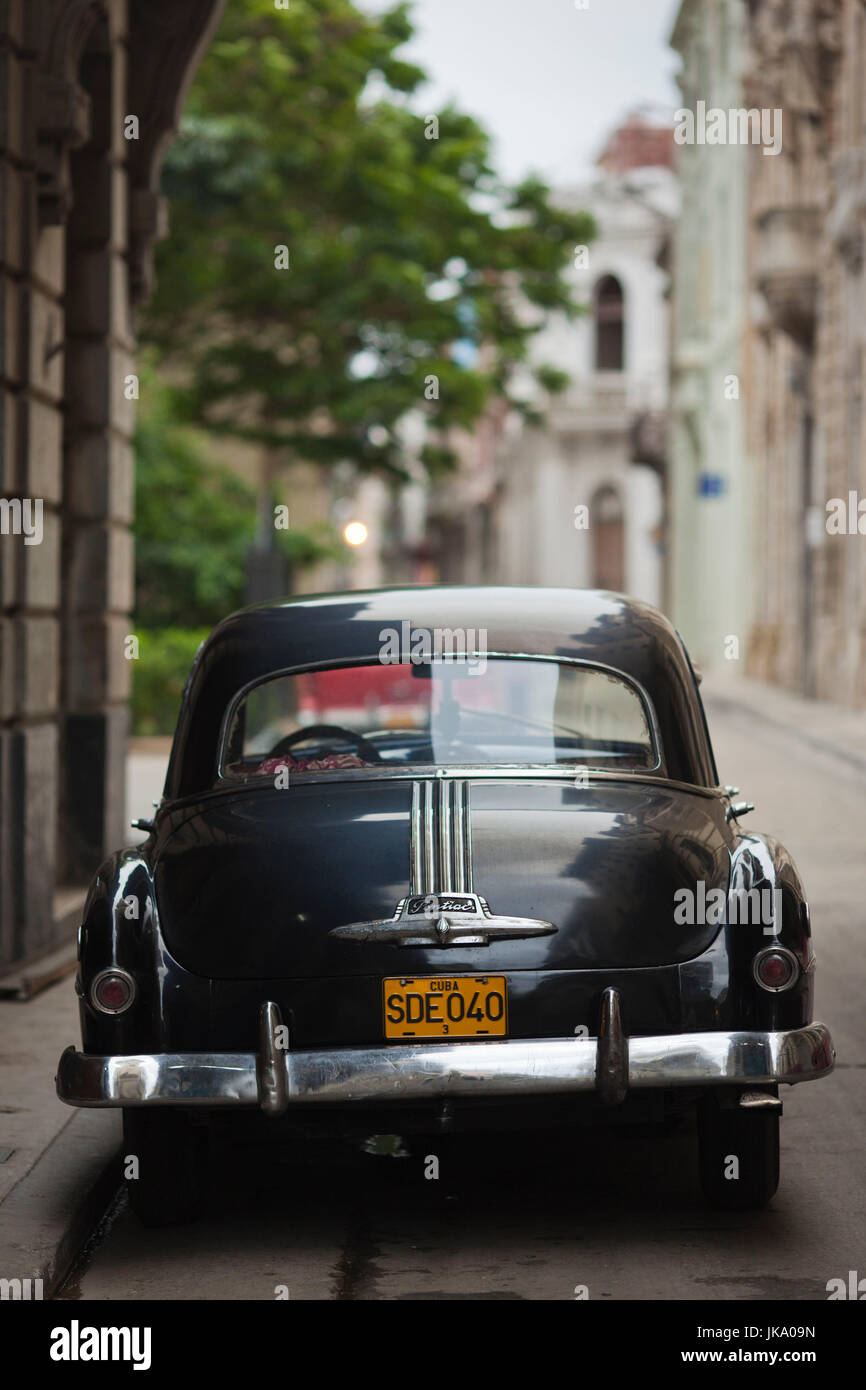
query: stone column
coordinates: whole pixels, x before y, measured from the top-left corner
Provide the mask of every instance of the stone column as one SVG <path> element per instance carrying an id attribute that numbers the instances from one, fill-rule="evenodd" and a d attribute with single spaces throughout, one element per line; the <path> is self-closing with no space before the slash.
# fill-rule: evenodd
<path id="1" fill-rule="evenodd" d="M 60 912 L 57 888 L 86 881 L 106 853 L 124 842 L 124 768 L 130 665 L 123 654 L 132 603 L 132 329 L 130 302 L 145 297 L 150 284 L 152 243 L 165 226 L 159 191 L 160 160 L 178 121 L 186 92 L 226 0 L 0 0 L 0 888 L 0 968 L 69 938 L 69 923 Z M 20 533 L 24 503 L 41 505 L 38 538 Z M 128 115 L 139 118 L 138 139 L 126 140 Z"/>
<path id="2" fill-rule="evenodd" d="M 39 64 L 32 9 L 22 1 L 0 5 L 0 410 L 0 493 L 9 503 L 0 540 L 0 962 L 51 944 L 55 879 L 58 761 L 60 513 L 61 491 L 60 442 L 62 429 L 64 244 L 62 227 L 42 219 L 42 195 L 56 208 L 60 180 L 50 181 L 45 139 L 57 155 L 87 134 L 87 111 L 72 88 L 50 80 Z M 26 506 L 42 521 L 30 537 L 16 533 L 16 508 Z"/>
<path id="3" fill-rule="evenodd" d="M 133 602 L 132 513 L 133 344 L 127 271 L 126 66 L 125 5 L 114 5 L 109 20 L 93 29 L 80 64 L 80 82 L 90 98 L 92 117 L 90 141 L 70 157 L 73 202 L 67 226 L 67 297 L 65 395 L 63 577 L 63 704 L 62 875 L 66 882 L 87 881 L 106 849 L 124 843 L 125 761 L 130 665 L 123 652 Z"/>

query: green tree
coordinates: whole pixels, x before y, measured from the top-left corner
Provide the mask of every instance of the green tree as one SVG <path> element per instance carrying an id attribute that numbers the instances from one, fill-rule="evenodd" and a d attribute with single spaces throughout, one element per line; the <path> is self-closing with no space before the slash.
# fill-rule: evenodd
<path id="1" fill-rule="evenodd" d="M 142 407 L 137 421 L 135 523 L 136 547 L 136 620 L 138 628 L 209 627 L 242 603 L 246 556 L 256 525 L 255 495 L 250 487 L 228 470 L 215 466 L 207 457 L 206 437 L 177 423 L 171 391 L 144 362 L 140 369 Z"/>
<path id="2" fill-rule="evenodd" d="M 257 500 L 254 491 L 232 472 L 209 458 L 207 434 L 177 422 L 173 390 L 159 377 L 147 355 L 138 366 L 143 389 L 136 431 L 136 631 L 141 643 L 140 659 L 133 663 L 133 730 L 137 735 L 166 734 L 174 729 L 183 685 L 199 643 L 220 619 L 244 603 L 247 556 L 257 525 Z M 276 533 L 276 541 L 290 565 L 300 567 L 337 552 L 337 538 L 325 527 Z"/>
<path id="3" fill-rule="evenodd" d="M 207 629 L 244 602 L 247 556 L 257 528 L 257 498 L 252 488 L 226 467 L 215 464 L 208 454 L 208 434 L 178 422 L 175 394 L 154 369 L 150 356 L 144 358 L 139 368 L 142 385 L 135 440 L 136 458 L 135 528 L 136 546 L 136 626 L 140 629 Z M 290 566 L 304 567 L 337 552 L 337 538 L 327 526 L 305 530 L 275 532 L 275 538 Z"/>
<path id="4" fill-rule="evenodd" d="M 181 133 L 168 155 L 163 183 L 171 205 L 172 234 L 158 252 L 157 290 L 144 318 L 144 334 L 172 366 L 182 387 L 175 398 L 188 421 L 223 434 L 258 441 L 285 461 L 352 462 L 361 469 L 403 474 L 398 421 L 418 406 L 427 413 L 430 467 L 449 465 L 448 430 L 472 425 L 493 393 L 508 396 L 535 327 L 525 309 L 574 311 L 564 273 L 576 243 L 587 243 L 593 231 L 590 217 L 556 209 L 538 178 L 507 188 L 492 171 L 488 137 L 474 119 L 449 107 L 428 119 L 410 110 L 407 99 L 425 76 L 397 54 L 413 32 L 405 3 L 376 18 L 362 13 L 348 0 L 296 0 L 284 11 L 268 0 L 233 0 L 191 93 Z M 561 389 L 565 378 L 549 369 L 538 374 L 546 390 Z"/>

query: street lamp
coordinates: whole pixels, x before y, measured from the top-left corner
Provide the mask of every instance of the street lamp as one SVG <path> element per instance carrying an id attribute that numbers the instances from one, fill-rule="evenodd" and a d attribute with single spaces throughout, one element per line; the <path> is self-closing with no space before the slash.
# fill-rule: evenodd
<path id="1" fill-rule="evenodd" d="M 359 521 L 351 521 L 344 526 L 343 537 L 347 544 L 354 546 L 361 546 L 368 540 L 368 530 L 365 524 Z"/>

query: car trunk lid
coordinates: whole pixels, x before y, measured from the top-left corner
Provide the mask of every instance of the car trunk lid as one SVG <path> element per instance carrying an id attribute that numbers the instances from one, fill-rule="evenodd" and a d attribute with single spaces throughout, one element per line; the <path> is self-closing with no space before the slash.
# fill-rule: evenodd
<path id="1" fill-rule="evenodd" d="M 597 780 L 586 787 L 551 778 L 495 777 L 300 782 L 281 790 L 261 786 L 210 797 L 192 808 L 157 847 L 156 886 L 161 927 L 169 949 L 184 968 L 214 979 L 341 978 L 486 971 L 618 970 L 677 964 L 702 952 L 719 930 L 715 923 L 676 921 L 676 890 L 727 889 L 729 858 L 723 811 L 719 800 L 648 779 Z"/>

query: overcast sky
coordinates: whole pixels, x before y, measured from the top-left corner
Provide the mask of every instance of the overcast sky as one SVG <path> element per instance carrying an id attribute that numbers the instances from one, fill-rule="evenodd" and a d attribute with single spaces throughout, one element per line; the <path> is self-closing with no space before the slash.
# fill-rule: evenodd
<path id="1" fill-rule="evenodd" d="M 588 0 L 588 9 L 578 9 L 574 0 L 414 0 L 413 11 L 418 37 L 402 51 L 425 69 L 433 80 L 412 107 L 433 110 L 452 96 L 460 107 L 478 117 L 495 138 L 498 170 L 513 180 L 533 168 L 557 184 L 569 184 L 586 174 L 611 128 L 630 109 L 648 102 L 670 114 L 680 104 L 674 76 L 680 61 L 667 44 L 681 0 Z M 379 10 L 390 7 L 389 0 L 357 0 L 361 8 Z"/>

